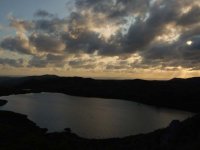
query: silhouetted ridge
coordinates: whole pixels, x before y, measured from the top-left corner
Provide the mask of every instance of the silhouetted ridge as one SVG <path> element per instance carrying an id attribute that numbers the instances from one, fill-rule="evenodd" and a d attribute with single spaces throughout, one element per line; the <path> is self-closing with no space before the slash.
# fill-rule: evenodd
<path id="1" fill-rule="evenodd" d="M 199 112 L 200 108 L 200 99 L 199 101 L 200 93 L 200 78 L 179 79 L 177 78 L 171 80 L 165 81 L 152 81 L 136 79 L 132 80 L 104 80 L 100 79 L 98 80 L 89 78 L 75 77 L 61 77 L 53 75 L 45 75 L 41 76 L 16 77 L 0 78 L 0 95 L 5 95 L 22 93 L 39 92 L 52 92 L 63 93 L 76 96 L 95 97 L 107 98 L 118 99 L 122 99 L 144 103 L 149 105 L 153 105 L 159 107 L 166 107 L 186 110 L 195 112 Z"/>

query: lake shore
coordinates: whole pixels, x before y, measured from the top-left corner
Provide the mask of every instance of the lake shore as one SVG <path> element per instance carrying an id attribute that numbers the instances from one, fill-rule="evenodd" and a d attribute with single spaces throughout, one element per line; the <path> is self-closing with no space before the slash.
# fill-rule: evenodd
<path id="1" fill-rule="evenodd" d="M 172 120 L 177 119 L 183 120 L 194 115 L 194 113 L 183 111 L 167 109 L 158 108 L 130 101 L 114 99 L 91 98 L 71 96 L 65 94 L 55 93 L 50 93 L 42 92 L 44 93 L 39 93 L 23 94 L 0 97 L 8 100 L 8 104 L 1 109 L 12 111 L 26 115 L 39 126 L 46 128 L 51 132 L 58 132 L 63 131 L 64 128 L 69 127 L 78 135 L 87 138 L 96 138 L 100 139 L 104 138 L 121 137 L 143 133 L 147 133 L 155 130 L 161 128 L 166 127 Z"/>
<path id="2" fill-rule="evenodd" d="M 97 149 L 110 150 L 122 150 L 126 149 L 145 150 L 200 150 L 200 114 L 194 116 L 181 122 L 177 120 L 171 122 L 171 123 L 167 128 L 159 129 L 151 133 L 135 135 L 122 138 L 114 138 L 101 140 L 93 139 L 87 139 L 79 137 L 68 129 L 64 132 L 51 133 L 47 133 L 47 129 L 42 129 L 33 122 L 26 118 L 28 116 L 7 111 L 0 111 L 0 116 L 1 120 L 0 125 L 0 149 L 5 150 L 3 149 L 10 150 L 17 149 L 24 150 L 28 149 L 33 150 L 37 149 L 56 150 L 70 149 L 77 150 L 84 150 L 82 149 L 91 150 Z M 62 93 L 71 95 L 89 97 L 113 98 L 129 100 L 159 107 L 163 107 L 179 109 L 194 112 L 199 112 L 200 104 L 198 101 L 199 93 L 197 86 L 200 82 L 200 79 L 177 80 L 167 81 L 147 81 L 139 80 L 111 81 L 76 78 L 66 78 L 47 76 L 40 77 L 10 78 L 4 82 L 0 82 L 0 96 L 18 94 L 48 92 Z M 149 101 L 151 97 L 153 101 Z M 155 93 L 156 88 L 158 91 Z M 111 88 L 111 91 L 107 90 Z M 190 90 L 186 92 L 189 88 Z"/>
<path id="3" fill-rule="evenodd" d="M 200 95 L 200 89 L 198 88 L 200 85 L 200 78 L 178 79 L 174 79 L 166 81 L 148 81 L 136 79 L 134 80 L 97 80 L 88 78 L 72 77 L 61 77 L 49 75 L 45 75 L 43 76 L 17 77 L 4 77 L 0 78 L 0 96 L 3 96 L 15 94 L 35 93 L 46 92 L 59 93 L 63 93 L 69 95 L 87 97 L 94 97 L 103 98 L 118 99 L 127 100 L 141 103 L 158 107 L 166 108 L 183 110 L 198 113 L 200 109 L 200 102 L 198 98 Z"/>
<path id="4" fill-rule="evenodd" d="M 166 128 L 157 130 L 153 132 L 147 134 L 143 134 L 121 138 L 114 138 L 101 140 L 93 139 L 88 139 L 82 138 L 73 133 L 67 128 L 65 132 L 55 133 L 46 133 L 47 130 L 39 128 L 36 124 L 28 119 L 26 115 L 24 115 L 7 111 L 0 111 L 0 116 L 1 120 L 0 125 L 0 139 L 2 139 L 0 142 L 0 149 L 12 150 L 17 149 L 23 150 L 27 149 L 31 150 L 34 149 L 43 150 L 41 149 L 52 150 L 61 150 L 66 149 L 81 150 L 85 149 L 90 150 L 98 149 L 111 150 L 122 150 L 126 149 L 145 150 L 174 150 L 172 149 L 180 150 L 196 150 L 200 148 L 200 127 L 200 115 L 197 115 L 182 122 L 177 121 L 179 120 L 172 121 L 170 125 Z"/>
<path id="5" fill-rule="evenodd" d="M 7 104 L 7 102 L 9 101 L 0 99 L 0 106 L 2 106 L 6 104 Z"/>

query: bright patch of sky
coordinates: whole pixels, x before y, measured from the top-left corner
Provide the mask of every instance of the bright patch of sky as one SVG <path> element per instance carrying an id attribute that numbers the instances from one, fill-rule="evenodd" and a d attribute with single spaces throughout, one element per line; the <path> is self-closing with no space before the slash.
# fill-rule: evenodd
<path id="1" fill-rule="evenodd" d="M 14 17 L 23 19 L 24 20 L 31 20 L 34 16 L 35 12 L 39 10 L 45 10 L 52 13 L 53 14 L 55 14 L 62 18 L 67 16 L 70 12 L 71 7 L 72 9 L 73 2 L 69 0 L 57 0 L 59 1 L 53 0 L 0 0 L 0 41 L 2 37 L 10 35 L 15 34 L 15 30 L 14 29 L 9 27 L 9 19 L 7 19 L 11 16 L 15 16 Z"/>
<path id="2" fill-rule="evenodd" d="M 9 15 L 13 15 L 18 18 L 28 19 L 27 20 L 34 18 L 33 14 L 38 10 L 45 10 L 54 14 L 56 14 L 60 17 L 65 17 L 69 12 L 68 8 L 69 9 L 70 7 L 66 6 L 72 4 L 73 3 L 69 1 L 71 0 L 57 0 L 59 1 L 53 0 L 55 1 L 51 0 L 0 0 L 0 23 L 3 24 L 8 24 L 8 21 L 7 16 Z"/>

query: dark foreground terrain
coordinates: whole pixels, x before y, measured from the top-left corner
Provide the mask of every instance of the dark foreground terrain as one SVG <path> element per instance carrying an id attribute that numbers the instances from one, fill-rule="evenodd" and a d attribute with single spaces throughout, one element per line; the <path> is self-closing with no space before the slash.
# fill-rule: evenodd
<path id="1" fill-rule="evenodd" d="M 144 103 L 149 105 L 153 105 L 159 107 L 165 107 L 185 110 L 193 112 L 199 112 L 200 108 L 200 78 L 178 79 L 174 79 L 167 81 L 148 81 L 136 79 L 137 80 L 97 80 L 88 78 L 72 77 L 61 77 L 49 75 L 42 76 L 18 77 L 0 77 L 0 96 L 14 94 L 42 92 L 52 92 L 63 93 L 76 96 L 95 97 L 105 98 L 122 99 Z"/>
<path id="2" fill-rule="evenodd" d="M 5 100 L 1 100 L 0 98 L 0 106 L 2 106 L 6 104 L 8 102 Z"/>
<path id="3" fill-rule="evenodd" d="M 182 122 L 177 121 L 173 121 L 167 128 L 161 129 L 148 134 L 144 134 L 122 138 L 117 138 L 101 140 L 89 139 L 85 139 L 77 136 L 69 131 L 71 130 L 67 128 L 65 132 L 57 133 L 46 133 L 47 130 L 39 128 L 36 124 L 31 121 L 27 119 L 27 116 L 7 111 L 0 111 L 0 149 L 3 150 L 200 150 L 200 115 L 197 115 Z"/>
<path id="4" fill-rule="evenodd" d="M 35 123 L 27 119 L 27 116 L 7 111 L 0 111 L 0 150 L 82 150 L 200 150 L 200 113 L 182 122 L 176 120 L 171 122 L 171 124 L 167 127 L 147 134 L 143 134 L 121 138 L 117 138 L 100 140 L 82 138 L 72 133 L 69 128 L 60 133 L 47 133 L 47 130 L 39 128 Z M 192 112 L 199 112 L 200 104 L 200 78 L 182 79 L 175 79 L 167 81 L 155 81 L 133 80 L 99 80 L 80 78 L 77 77 L 71 78 L 52 76 L 47 75 L 45 76 L 37 76 L 16 78 L 4 77 L 0 77 L 0 96 L 14 94 L 19 94 L 35 92 L 56 92 L 79 96 L 125 99 L 126 99 L 160 107 L 167 107 L 188 110 Z M 8 102 L 4 100 L 0 100 L 0 107 Z"/>

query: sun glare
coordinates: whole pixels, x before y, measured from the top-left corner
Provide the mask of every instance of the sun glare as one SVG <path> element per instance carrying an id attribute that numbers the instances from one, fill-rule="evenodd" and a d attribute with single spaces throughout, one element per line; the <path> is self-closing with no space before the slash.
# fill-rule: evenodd
<path id="1" fill-rule="evenodd" d="M 193 42 L 190 40 L 185 43 L 189 46 L 192 45 Z"/>

